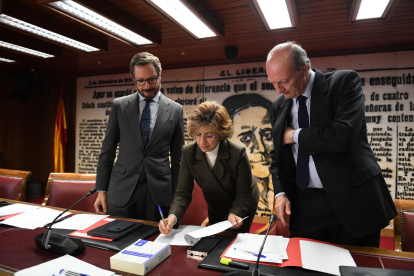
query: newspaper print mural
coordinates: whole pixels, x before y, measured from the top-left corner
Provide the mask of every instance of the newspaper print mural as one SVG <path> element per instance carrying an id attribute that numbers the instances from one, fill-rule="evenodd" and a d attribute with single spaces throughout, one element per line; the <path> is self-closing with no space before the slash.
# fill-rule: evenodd
<path id="1" fill-rule="evenodd" d="M 273 189 L 272 180 L 269 172 L 269 168 L 271 160 L 270 153 L 273 148 L 271 119 L 272 109 L 272 102 L 265 98 L 259 94 L 251 93 L 230 96 L 224 100 L 222 104 L 227 110 L 233 122 L 234 127 L 234 131 L 230 139 L 243 144 L 246 148 L 253 174 L 256 178 L 260 192 L 260 199 L 258 209 L 258 213 L 263 214 L 268 214 L 271 210 L 274 196 Z"/>
<path id="2" fill-rule="evenodd" d="M 194 108 L 199 104 L 207 100 L 223 104 L 227 109 L 233 121 L 235 133 L 229 138 L 244 145 L 248 152 L 253 173 L 257 179 L 261 196 L 256 216 L 269 216 L 272 209 L 274 199 L 272 179 L 269 172 L 270 160 L 269 154 L 273 147 L 271 125 L 271 104 L 279 96 L 267 79 L 264 62 L 243 64 L 215 66 L 168 70 L 162 71 L 161 90 L 164 95 L 181 104 L 184 109 L 184 125 Z M 412 160 L 414 153 L 414 51 L 403 52 L 317 58 L 312 59 L 312 66 L 320 70 L 333 67 L 357 70 L 361 78 L 365 98 L 366 112 L 365 118 L 368 130 L 368 138 L 393 198 L 414 199 L 414 168 Z M 76 156 L 76 171 L 83 173 L 95 173 L 98 158 L 113 98 L 133 94 L 135 90 L 130 74 L 123 74 L 86 77 L 77 79 L 77 100 L 76 123 L 77 127 Z M 185 132 L 186 144 L 193 139 Z"/>

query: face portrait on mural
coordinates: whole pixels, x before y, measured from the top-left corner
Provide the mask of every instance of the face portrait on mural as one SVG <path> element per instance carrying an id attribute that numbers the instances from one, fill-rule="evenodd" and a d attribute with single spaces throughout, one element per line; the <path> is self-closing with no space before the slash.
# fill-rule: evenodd
<path id="1" fill-rule="evenodd" d="M 271 160 L 270 152 L 273 148 L 271 118 L 271 109 L 272 103 L 261 95 L 257 94 L 243 94 L 227 97 L 223 103 L 233 121 L 233 125 L 234 131 L 230 139 L 245 145 L 249 158 L 253 175 L 256 177 L 261 193 L 259 208 L 267 212 L 271 211 L 271 203 L 273 199 L 273 188 L 270 182 L 270 175 L 269 168 Z"/>

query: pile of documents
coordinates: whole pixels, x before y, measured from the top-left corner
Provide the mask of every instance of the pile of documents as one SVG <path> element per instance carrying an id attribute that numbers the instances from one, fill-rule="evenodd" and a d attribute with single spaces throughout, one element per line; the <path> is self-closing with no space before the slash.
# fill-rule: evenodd
<path id="1" fill-rule="evenodd" d="M 25 276 L 44 275 L 51 276 L 53 275 L 58 276 L 67 274 L 59 273 L 63 270 L 69 273 L 66 275 L 78 275 L 101 276 L 113 276 L 117 275 L 114 272 L 106 270 L 100 268 L 80 260 L 72 256 L 68 255 L 63 256 L 55 259 L 32 267 L 18 271 L 13 275 L 18 276 Z"/>
<path id="2" fill-rule="evenodd" d="M 237 238 L 224 255 L 227 256 L 225 257 L 251 261 L 256 261 L 262 244 L 263 243 L 264 235 L 246 234 L 238 234 Z M 260 262 L 276 263 L 280 264 L 284 262 L 282 261 L 288 259 L 287 250 L 286 252 L 289 241 L 289 238 L 285 238 L 281 236 L 276 236 L 272 235 L 267 237 L 265 245 L 261 254 Z"/>
<path id="3" fill-rule="evenodd" d="M 111 268 L 122 271 L 136 274 L 140 275 L 144 275 L 150 271 L 156 266 L 169 256 L 171 255 L 171 248 L 169 244 L 157 243 L 140 239 L 136 242 L 121 251 L 110 258 Z"/>
<path id="4" fill-rule="evenodd" d="M 285 238 L 281 236 L 267 236 L 266 242 L 260 257 L 260 264 L 282 267 L 294 266 L 340 276 L 339 266 L 351 266 L 355 267 L 356 265 L 349 251 L 339 246 L 320 241 L 302 238 Z M 238 234 L 237 238 L 230 245 L 222 255 L 221 257 L 225 257 L 231 259 L 248 262 L 255 263 L 265 236 L 252 234 Z"/>

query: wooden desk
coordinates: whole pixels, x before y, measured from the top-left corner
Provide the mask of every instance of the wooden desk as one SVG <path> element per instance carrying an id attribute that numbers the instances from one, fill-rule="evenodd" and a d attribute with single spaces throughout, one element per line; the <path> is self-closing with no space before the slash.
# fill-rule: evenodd
<path id="1" fill-rule="evenodd" d="M 4 225 L 0 225 L 0 276 L 7 275 L 13 275 L 14 272 L 54 259 L 59 256 L 43 251 L 37 248 L 34 241 L 35 236 L 45 231 L 45 228 L 38 228 L 34 230 L 22 229 Z M 358 267 L 359 266 L 366 267 L 400 269 L 414 270 L 414 253 L 398 252 L 375 248 L 363 248 L 359 247 L 345 246 L 351 253 Z M 187 246 L 171 246 L 172 253 L 169 257 L 151 271 L 147 275 L 151 276 L 160 275 L 178 275 L 182 276 L 191 275 L 203 276 L 208 275 L 220 275 L 224 272 L 198 268 L 198 261 L 186 257 Z M 87 246 L 85 252 L 76 256 L 79 259 L 104 269 L 111 270 L 109 258 L 117 252 L 104 250 Z M 135 275 L 114 270 L 118 275 Z M 16 201 L 0 199 L 12 203 L 25 203 Z M 143 222 L 149 225 L 157 225 L 156 222 Z M 158 234 L 151 237 L 149 240 L 154 240 Z M 70 211 L 74 213 L 84 213 L 86 212 Z M 233 233 L 225 233 L 225 235 L 236 235 Z M 307 270 L 300 270 L 306 274 Z M 59 210 L 64 210 L 60 208 L 53 208 Z M 315 275 L 314 271 L 309 273 Z"/>

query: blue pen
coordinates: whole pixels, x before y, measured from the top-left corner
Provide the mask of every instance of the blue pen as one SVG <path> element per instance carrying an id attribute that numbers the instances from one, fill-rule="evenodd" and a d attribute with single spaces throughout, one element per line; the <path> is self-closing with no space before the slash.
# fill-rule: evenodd
<path id="1" fill-rule="evenodd" d="M 248 254 L 256 257 L 259 255 L 252 252 L 248 251 L 238 248 L 234 248 L 234 250 L 242 252 L 246 254 Z M 261 254 L 261 258 L 266 258 L 266 256 L 262 255 Z"/>
<path id="2" fill-rule="evenodd" d="M 160 206 L 158 204 L 158 208 L 162 219 L 164 223 L 165 228 L 168 229 L 163 215 L 162 211 Z"/>
<path id="3" fill-rule="evenodd" d="M 79 273 L 71 271 L 65 269 L 61 269 L 59 273 L 59 275 L 72 276 L 90 276 L 87 274 Z"/>

